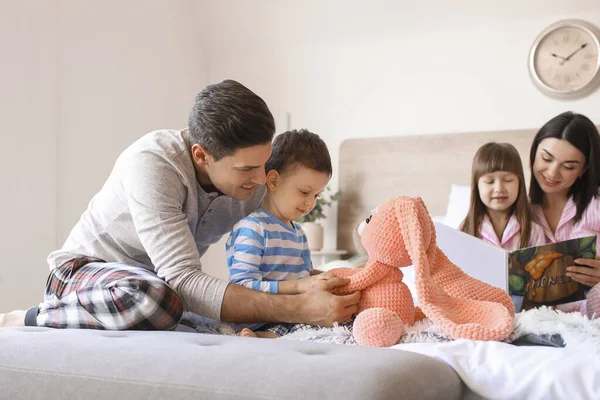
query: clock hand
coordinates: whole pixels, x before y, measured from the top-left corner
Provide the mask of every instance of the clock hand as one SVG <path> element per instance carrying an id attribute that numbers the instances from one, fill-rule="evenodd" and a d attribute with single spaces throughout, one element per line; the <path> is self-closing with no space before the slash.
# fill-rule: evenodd
<path id="1" fill-rule="evenodd" d="M 556 58 L 561 58 L 563 60 L 567 60 L 566 58 L 561 56 L 554 53 L 551 53 L 552 56 Z"/>
<path id="2" fill-rule="evenodd" d="M 584 43 L 576 50 L 568 56 L 565 60 L 566 61 L 567 61 L 574 55 L 578 52 L 583 49 L 587 46 L 587 43 Z"/>

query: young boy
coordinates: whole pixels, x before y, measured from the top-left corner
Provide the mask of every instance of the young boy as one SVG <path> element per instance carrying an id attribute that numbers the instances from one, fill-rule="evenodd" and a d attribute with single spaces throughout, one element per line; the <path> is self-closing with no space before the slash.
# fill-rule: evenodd
<path id="1" fill-rule="evenodd" d="M 306 237 L 300 225 L 296 221 L 313 209 L 320 194 L 326 187 L 332 175 L 331 159 L 326 144 L 319 136 L 306 130 L 292 130 L 277 136 L 274 141 L 272 153 L 265 167 L 267 174 L 267 193 L 260 208 L 256 211 L 238 222 L 233 228 L 227 242 L 227 259 L 230 281 L 248 288 L 265 292 L 284 294 L 297 294 L 302 293 L 313 287 L 323 285 L 326 280 L 333 278 L 332 274 L 313 270 Z M 262 330 L 255 332 L 247 328 L 241 331 L 240 336 L 275 338 L 306 327 L 302 324 L 270 324 L 257 326 Z"/>

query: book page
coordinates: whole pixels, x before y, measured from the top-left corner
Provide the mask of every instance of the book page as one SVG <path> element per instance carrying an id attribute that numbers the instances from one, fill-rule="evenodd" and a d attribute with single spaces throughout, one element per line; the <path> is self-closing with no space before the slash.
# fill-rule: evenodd
<path id="1" fill-rule="evenodd" d="M 480 239 L 437 222 L 435 224 L 437 239 L 437 243 L 440 248 L 452 262 L 462 269 L 466 273 L 472 277 L 499 288 L 508 292 L 508 252 L 501 248 L 488 244 Z"/>

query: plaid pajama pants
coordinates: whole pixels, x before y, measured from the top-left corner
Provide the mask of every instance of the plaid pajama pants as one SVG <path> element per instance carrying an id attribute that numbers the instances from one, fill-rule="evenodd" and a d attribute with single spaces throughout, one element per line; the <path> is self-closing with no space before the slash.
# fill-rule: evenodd
<path id="1" fill-rule="evenodd" d="M 260 331 L 269 331 L 274 333 L 281 337 L 298 331 L 310 329 L 315 329 L 316 326 L 299 323 L 268 323 L 257 330 Z M 353 321 L 338 324 L 338 326 L 346 327 L 352 332 Z"/>
<path id="2" fill-rule="evenodd" d="M 313 326 L 305 324 L 299 323 L 269 323 L 264 325 L 257 330 L 260 331 L 269 331 L 274 333 L 278 335 L 279 337 L 296 332 L 296 331 L 310 329 L 314 328 Z"/>
<path id="3" fill-rule="evenodd" d="M 80 257 L 63 264 L 51 272 L 46 285 L 44 300 L 38 307 L 36 322 L 37 326 L 56 328 L 73 328 L 111 330 L 170 330 L 176 327 L 183 313 L 183 305 L 177 293 L 163 280 L 147 269 L 129 266 L 121 263 L 107 263 L 101 260 L 89 257 Z"/>

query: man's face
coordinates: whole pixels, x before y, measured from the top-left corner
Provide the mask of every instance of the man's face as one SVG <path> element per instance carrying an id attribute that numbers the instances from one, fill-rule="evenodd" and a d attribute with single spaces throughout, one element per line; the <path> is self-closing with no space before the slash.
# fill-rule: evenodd
<path id="1" fill-rule="evenodd" d="M 266 184 L 265 165 L 271 154 L 271 143 L 243 148 L 239 149 L 230 156 L 226 156 L 217 161 L 208 154 L 206 169 L 210 180 L 215 187 L 225 195 L 237 200 L 243 200 L 250 197 L 256 185 L 261 185 Z"/>

